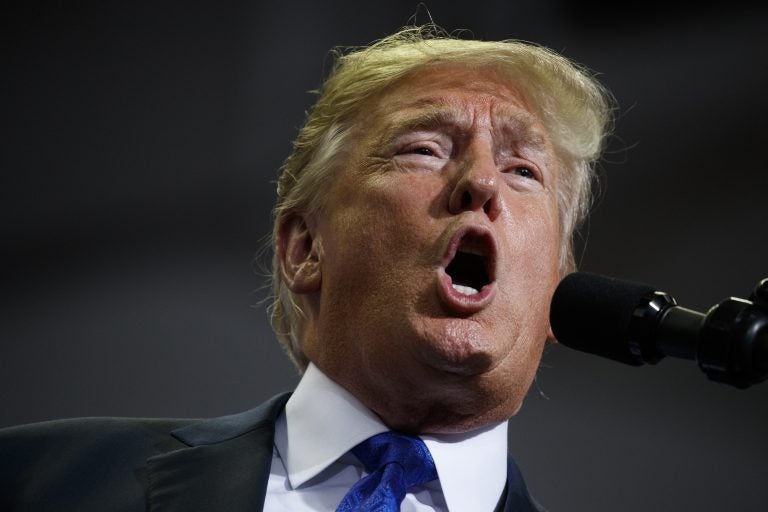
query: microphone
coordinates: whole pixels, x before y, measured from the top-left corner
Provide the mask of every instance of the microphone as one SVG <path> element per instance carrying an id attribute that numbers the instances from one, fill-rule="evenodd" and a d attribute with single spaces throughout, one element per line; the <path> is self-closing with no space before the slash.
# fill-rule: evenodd
<path id="1" fill-rule="evenodd" d="M 576 272 L 565 277 L 555 291 L 550 309 L 550 321 L 555 336 L 560 343 L 571 348 L 631 365 L 655 364 L 667 356 L 696 361 L 703 372 L 712 380 L 744 388 L 768 378 L 768 279 L 761 280 L 748 300 L 733 298 L 727 299 L 703 313 L 679 306 L 672 296 L 651 286 L 583 272 Z"/>

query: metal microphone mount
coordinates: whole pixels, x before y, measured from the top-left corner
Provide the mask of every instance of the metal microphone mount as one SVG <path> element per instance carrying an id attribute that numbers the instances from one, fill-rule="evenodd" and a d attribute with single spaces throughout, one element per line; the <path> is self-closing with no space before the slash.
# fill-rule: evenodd
<path id="1" fill-rule="evenodd" d="M 714 306 L 705 314 L 678 306 L 671 296 L 662 292 L 654 292 L 645 296 L 643 302 L 635 310 L 629 326 L 630 351 L 636 360 L 636 364 L 655 363 L 666 355 L 697 361 L 700 368 L 711 380 L 728 384 L 742 389 L 768 379 L 768 278 L 759 282 L 748 300 L 731 297 Z"/>

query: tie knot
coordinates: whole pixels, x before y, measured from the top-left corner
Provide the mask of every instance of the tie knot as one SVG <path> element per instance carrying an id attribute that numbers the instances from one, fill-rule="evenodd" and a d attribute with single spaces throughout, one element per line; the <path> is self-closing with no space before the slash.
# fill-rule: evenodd
<path id="1" fill-rule="evenodd" d="M 438 478 L 434 462 L 428 449 L 420 438 L 392 432 L 386 432 L 374 436 L 357 445 L 351 451 L 364 465 L 369 474 L 356 483 L 345 496 L 337 508 L 337 512 L 397 512 L 408 490 Z"/>
<path id="2" fill-rule="evenodd" d="M 371 437 L 357 445 L 352 451 L 357 458 L 362 462 L 368 472 L 372 473 L 389 465 L 394 464 L 400 467 L 405 481 L 406 490 L 423 484 L 437 478 L 436 468 L 429 450 L 420 438 L 389 431 Z"/>

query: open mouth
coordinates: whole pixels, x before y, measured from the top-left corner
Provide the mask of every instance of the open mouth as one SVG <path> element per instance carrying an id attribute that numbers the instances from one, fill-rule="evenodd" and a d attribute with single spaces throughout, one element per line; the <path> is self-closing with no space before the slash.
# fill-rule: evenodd
<path id="1" fill-rule="evenodd" d="M 470 314 L 484 307 L 491 301 L 495 291 L 496 246 L 490 232 L 477 227 L 470 227 L 454 234 L 443 261 L 440 283 L 441 296 L 445 304 L 454 310 L 461 313 Z"/>
<path id="2" fill-rule="evenodd" d="M 488 259 L 483 249 L 473 245 L 465 244 L 466 237 L 461 243 L 453 259 L 446 268 L 446 273 L 450 276 L 452 281 L 451 286 L 460 293 L 467 295 L 474 295 L 479 293 L 481 289 L 491 281 L 488 271 Z"/>

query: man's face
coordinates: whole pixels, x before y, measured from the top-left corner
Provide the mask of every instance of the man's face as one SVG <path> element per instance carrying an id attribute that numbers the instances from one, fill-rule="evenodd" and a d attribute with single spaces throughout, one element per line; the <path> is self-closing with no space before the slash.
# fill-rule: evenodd
<path id="1" fill-rule="evenodd" d="M 391 428 L 415 432 L 459 432 L 506 419 L 517 412 L 534 376 L 549 329 L 549 300 L 558 281 L 559 234 L 556 195 L 559 165 L 546 131 L 514 86 L 494 72 L 446 65 L 419 70 L 368 102 L 356 120 L 356 130 L 348 156 L 339 169 L 325 199 L 326 210 L 310 224 L 319 257 L 321 278 L 314 330 L 306 337 L 304 349 L 310 360 L 380 416 Z"/>

